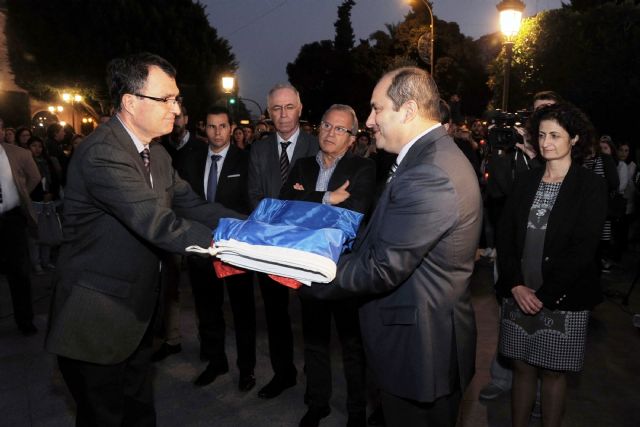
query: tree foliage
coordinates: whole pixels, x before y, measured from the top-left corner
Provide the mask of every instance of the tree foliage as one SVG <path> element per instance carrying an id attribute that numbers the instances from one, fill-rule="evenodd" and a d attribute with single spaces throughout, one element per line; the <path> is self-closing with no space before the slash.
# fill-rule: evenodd
<path id="1" fill-rule="evenodd" d="M 192 110 L 203 110 L 206 105 L 219 97 L 217 83 L 222 73 L 236 70 L 235 58 L 227 41 L 218 36 L 216 30 L 209 25 L 203 5 L 186 0 L 70 0 L 7 0 L 8 15 L 7 34 L 10 61 L 17 83 L 34 94 L 45 99 L 66 88 L 72 88 L 95 100 L 106 101 L 105 73 L 106 65 L 110 59 L 139 51 L 149 51 L 163 56 L 178 69 L 178 82 Z"/>
<path id="2" fill-rule="evenodd" d="M 511 97 L 513 106 L 526 107 L 531 103 L 531 95 L 540 90 L 555 90 L 585 111 L 600 131 L 613 134 L 631 140 L 631 127 L 618 124 L 633 123 L 637 111 L 634 107 L 640 96 L 640 57 L 635 53 L 640 52 L 640 8 L 628 2 L 620 5 L 609 2 L 600 6 L 579 10 L 568 8 L 547 11 L 525 21 L 524 25 L 515 42 L 512 76 Z M 493 66 L 493 82 L 502 82 L 502 63 L 504 59 L 501 55 Z M 501 88 L 497 85 L 496 95 L 501 96 Z"/>
<path id="3" fill-rule="evenodd" d="M 384 72 L 402 65 L 415 65 L 427 68 L 427 64 L 421 60 L 418 51 L 418 39 L 428 31 L 430 21 L 427 10 L 422 2 L 417 2 L 403 21 L 397 24 L 387 24 L 385 30 L 376 31 L 366 40 L 360 40 L 357 46 L 353 41 L 353 31 L 350 18 L 351 10 L 356 1 L 346 0 L 338 7 L 338 18 L 335 24 L 336 35 L 333 41 L 326 40 L 305 45 L 293 63 L 288 64 L 287 71 L 290 81 L 300 90 L 305 108 L 305 116 L 315 121 L 329 105 L 336 102 L 347 103 L 355 108 L 359 117 L 364 118 L 370 113 L 369 100 L 373 87 Z M 481 114 L 489 98 L 489 92 L 485 83 L 488 79 L 478 46 L 469 38 L 461 34 L 458 25 L 435 18 L 435 45 L 434 52 L 436 60 L 434 76 L 443 98 L 447 99 L 451 94 L 458 94 L 463 98 L 466 111 L 470 114 Z"/>

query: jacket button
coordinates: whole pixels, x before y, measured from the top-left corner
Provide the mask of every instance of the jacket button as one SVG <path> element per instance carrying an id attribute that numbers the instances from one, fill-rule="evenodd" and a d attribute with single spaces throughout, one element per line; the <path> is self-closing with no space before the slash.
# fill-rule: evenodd
<path id="1" fill-rule="evenodd" d="M 549 257 L 548 256 L 544 258 L 545 263 L 546 262 L 549 261 Z"/>

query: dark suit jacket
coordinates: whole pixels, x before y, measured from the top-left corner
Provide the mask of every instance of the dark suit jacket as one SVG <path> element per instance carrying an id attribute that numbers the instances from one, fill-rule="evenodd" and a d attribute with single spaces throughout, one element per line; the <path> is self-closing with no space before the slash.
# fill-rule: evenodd
<path id="1" fill-rule="evenodd" d="M 161 140 L 161 144 L 168 152 L 172 160 L 172 164 L 180 176 L 180 177 L 184 179 L 184 174 L 185 170 L 188 166 L 186 158 L 191 157 L 192 152 L 207 151 L 207 144 L 196 137 L 194 132 L 190 132 L 190 136 L 188 142 L 178 151 L 168 135 L 164 136 Z"/>
<path id="2" fill-rule="evenodd" d="M 240 149 L 231 144 L 223 163 L 217 187 L 215 201 L 229 208 L 242 213 L 250 213 L 247 188 L 249 158 L 248 153 Z M 184 158 L 184 168 L 183 177 L 191 186 L 194 191 L 203 198 L 205 198 L 204 187 L 204 180 L 206 164 L 209 152 L 206 145 L 204 150 L 191 151 Z"/>
<path id="3" fill-rule="evenodd" d="M 159 294 L 158 279 L 161 252 L 185 253 L 185 248 L 191 245 L 209 246 L 211 238 L 211 230 L 222 216 L 239 217 L 236 213 L 216 204 L 208 204 L 195 194 L 186 182 L 179 178 L 166 151 L 158 143 L 150 146 L 152 186 L 140 156 L 132 140 L 118 119 L 114 118 L 97 128 L 78 148 L 71 161 L 65 193 L 63 229 L 64 241 L 60 250 L 46 344 L 46 348 L 53 353 L 70 358 L 100 364 L 116 364 L 128 358 L 138 346 L 156 309 Z M 176 215 L 179 209 L 185 217 L 197 220 L 193 222 Z"/>
<path id="4" fill-rule="evenodd" d="M 315 297 L 332 298 L 342 289 L 352 294 L 369 295 L 371 299 L 360 308 L 361 329 L 368 361 L 382 389 L 394 395 L 423 402 L 431 402 L 460 388 L 463 392 L 474 374 L 476 333 L 474 316 L 468 287 L 474 266 L 474 257 L 481 230 L 482 206 L 478 182 L 472 167 L 442 126 L 416 141 L 400 164 L 393 179 L 385 188 L 367 226 L 359 236 L 352 252 L 340 258 L 336 279 L 328 285 L 314 284 L 311 288 Z"/>
<path id="5" fill-rule="evenodd" d="M 542 266 L 543 286 L 535 293 L 548 309 L 574 310 L 590 309 L 602 299 L 600 291 L 598 269 L 595 255 L 607 210 L 607 189 L 605 179 L 574 163 L 567 173 L 549 218 L 546 231 Z M 511 290 L 516 285 L 525 285 L 521 269 L 521 260 L 524 248 L 529 212 L 545 168 L 540 168 L 523 173 L 514 185 L 514 190 L 507 201 L 498 231 L 497 252 L 499 278 L 496 286 L 499 296 L 512 297 Z"/>
<path id="6" fill-rule="evenodd" d="M 268 137 L 254 142 L 250 151 L 249 176 L 248 184 L 249 188 L 249 197 L 251 208 L 254 209 L 263 198 L 278 198 L 282 185 L 282 181 L 280 173 L 280 166 L 276 134 L 274 133 Z M 293 155 L 290 161 L 290 165 L 294 166 L 297 160 L 304 157 L 314 156 L 319 151 L 318 141 L 316 137 L 300 131 Z"/>
<path id="7" fill-rule="evenodd" d="M 337 206 L 365 214 L 369 209 L 373 200 L 376 182 L 375 164 L 372 160 L 355 156 L 348 151 L 337 165 L 329 181 L 328 191 L 332 191 L 343 185 L 346 180 L 351 181 L 347 189 L 350 193 L 350 197 Z M 317 179 L 320 171 L 320 167 L 314 156 L 299 159 L 291 171 L 287 182 L 282 189 L 280 198 L 290 200 L 301 200 L 321 203 L 325 192 L 315 190 Z M 303 184 L 304 190 L 294 190 L 293 185 L 297 183 Z"/>

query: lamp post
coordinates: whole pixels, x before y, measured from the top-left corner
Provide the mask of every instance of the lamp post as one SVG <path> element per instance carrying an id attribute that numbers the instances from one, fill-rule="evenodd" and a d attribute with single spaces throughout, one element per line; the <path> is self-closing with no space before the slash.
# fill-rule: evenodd
<path id="1" fill-rule="evenodd" d="M 223 91 L 226 95 L 226 104 L 227 108 L 231 111 L 231 95 L 234 90 L 235 86 L 235 76 L 226 75 L 221 78 L 221 83 Z"/>
<path id="2" fill-rule="evenodd" d="M 508 111 L 509 103 L 509 89 L 511 68 L 513 48 L 513 38 L 518 33 L 522 19 L 522 15 L 526 6 L 521 0 L 503 0 L 495 6 L 499 10 L 501 31 L 505 37 L 504 42 L 506 60 L 504 70 L 503 96 L 502 103 L 502 111 Z"/>
<path id="3" fill-rule="evenodd" d="M 429 12 L 430 24 L 430 50 L 429 48 L 430 54 L 430 73 L 433 77 L 434 65 L 434 19 L 433 12 L 431 6 L 427 0 L 422 0 L 422 2 L 425 6 Z"/>
<path id="4" fill-rule="evenodd" d="M 62 98 L 64 102 L 71 103 L 72 125 L 74 132 L 76 131 L 75 124 L 75 103 L 82 102 L 83 98 L 80 94 L 63 93 Z"/>
<path id="5" fill-rule="evenodd" d="M 264 115 L 263 114 L 263 110 L 257 101 L 254 100 L 249 98 L 242 97 L 238 97 L 238 99 L 244 101 L 248 101 L 256 105 L 260 113 L 260 116 Z"/>

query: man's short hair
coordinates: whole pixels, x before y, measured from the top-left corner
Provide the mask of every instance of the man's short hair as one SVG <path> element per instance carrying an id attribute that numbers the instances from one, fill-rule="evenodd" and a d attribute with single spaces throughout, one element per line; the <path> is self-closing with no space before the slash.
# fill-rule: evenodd
<path id="1" fill-rule="evenodd" d="M 419 114 L 425 118 L 440 122 L 439 93 L 434 80 L 428 72 L 416 67 L 404 67 L 392 71 L 388 73 L 392 79 L 391 83 L 387 91 L 387 96 L 392 100 L 394 107 L 394 111 L 398 111 L 405 102 L 412 100 L 416 102 L 418 106 Z"/>
<path id="2" fill-rule="evenodd" d="M 107 83 L 111 100 L 116 111 L 120 111 L 122 98 L 126 94 L 132 94 L 139 93 L 144 86 L 148 76 L 150 66 L 156 66 L 172 78 L 176 78 L 176 70 L 168 61 L 157 55 L 146 52 L 129 55 L 123 58 L 116 58 L 110 61 L 107 67 Z"/>
<path id="3" fill-rule="evenodd" d="M 559 94 L 554 91 L 540 91 L 535 94 L 533 98 L 533 102 L 538 101 L 552 101 L 555 103 L 562 103 L 565 101 L 564 100 Z"/>
<path id="4" fill-rule="evenodd" d="M 451 111 L 450 107 L 446 101 L 445 100 L 441 98 L 439 101 L 440 123 L 444 125 L 450 123 L 451 121 Z"/>
<path id="5" fill-rule="evenodd" d="M 326 111 L 322 117 L 323 122 L 325 118 L 331 111 L 341 111 L 349 113 L 351 115 L 352 119 L 351 135 L 355 136 L 358 132 L 359 127 L 358 126 L 358 121 L 357 116 L 353 108 L 347 105 L 343 104 L 332 104 Z"/>
<path id="6" fill-rule="evenodd" d="M 229 124 L 234 124 L 234 122 L 233 118 L 230 113 L 230 112 L 226 107 L 220 106 L 210 106 L 206 112 L 206 116 L 211 115 L 222 115 L 222 114 L 226 115 L 228 120 Z"/>
<path id="7" fill-rule="evenodd" d="M 288 83 L 279 83 L 273 86 L 269 91 L 267 97 L 267 106 L 271 105 L 270 104 L 269 101 L 274 92 L 275 92 L 282 89 L 288 89 L 292 90 L 295 94 L 299 105 L 300 103 L 301 105 L 300 95 L 297 89 L 291 84 L 287 82 Z"/>
<path id="8" fill-rule="evenodd" d="M 47 129 L 46 133 L 48 138 L 50 139 L 54 139 L 54 138 L 63 128 L 63 126 L 59 123 L 53 123 L 47 127 Z"/>

